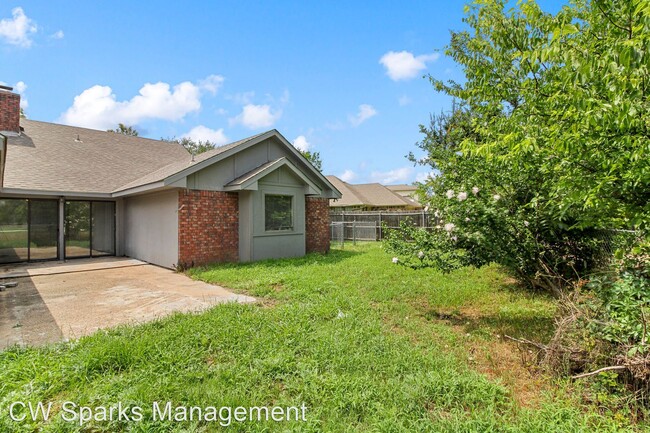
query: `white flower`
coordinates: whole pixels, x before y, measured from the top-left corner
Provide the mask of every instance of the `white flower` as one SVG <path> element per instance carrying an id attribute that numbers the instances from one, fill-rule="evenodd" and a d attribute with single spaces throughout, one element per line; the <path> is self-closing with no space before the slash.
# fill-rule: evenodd
<path id="1" fill-rule="evenodd" d="M 495 201 L 499 201 L 501 198 L 502 197 L 498 194 L 495 194 L 493 197 L 493 198 Z"/>
<path id="2" fill-rule="evenodd" d="M 450 232 L 454 230 L 455 226 L 455 224 L 451 223 L 447 223 L 446 225 L 445 223 L 444 229 L 448 232 Z"/>
<path id="3" fill-rule="evenodd" d="M 479 191 L 479 188 L 475 186 L 475 187 L 472 188 L 472 193 L 475 195 L 477 195 Z"/>
<path id="4" fill-rule="evenodd" d="M 440 213 L 437 209 L 434 213 L 434 215 L 437 219 L 438 218 L 440 217 Z"/>
<path id="5" fill-rule="evenodd" d="M 465 220 L 467 222 L 469 222 L 471 219 L 468 217 L 466 217 Z"/>
<path id="6" fill-rule="evenodd" d="M 451 189 L 446 192 L 446 195 L 449 200 L 450 199 L 454 198 L 455 194 L 455 192 Z"/>
<path id="7" fill-rule="evenodd" d="M 424 212 L 428 212 L 429 210 L 429 206 L 427 205 L 426 207 L 425 205 Z"/>
<path id="8" fill-rule="evenodd" d="M 451 239 L 454 243 L 455 242 L 458 240 L 457 235 L 456 237 L 455 235 L 451 237 Z"/>
<path id="9" fill-rule="evenodd" d="M 426 254 L 422 251 L 419 251 L 418 255 L 417 255 L 419 259 L 423 259 L 425 255 Z"/>
<path id="10" fill-rule="evenodd" d="M 458 201 L 462 201 L 461 202 L 467 199 L 467 193 L 465 192 L 459 192 L 457 197 Z"/>
<path id="11" fill-rule="evenodd" d="M 528 227 L 530 223 L 527 221 L 525 221 L 523 222 L 524 226 Z"/>
<path id="12" fill-rule="evenodd" d="M 397 264 L 399 261 L 398 257 L 393 257 L 392 259 L 392 263 Z"/>

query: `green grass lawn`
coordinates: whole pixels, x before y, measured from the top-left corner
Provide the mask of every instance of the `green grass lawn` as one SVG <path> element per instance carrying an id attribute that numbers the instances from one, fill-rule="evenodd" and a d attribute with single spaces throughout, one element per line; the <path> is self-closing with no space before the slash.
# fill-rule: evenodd
<path id="1" fill-rule="evenodd" d="M 252 305 L 224 304 L 202 314 L 180 314 L 142 326 L 117 328 L 68 343 L 37 349 L 13 349 L 0 353 L 0 431 L 51 432 L 81 431 L 196 432 L 221 430 L 217 423 L 195 422 L 151 422 L 148 409 L 153 401 L 171 401 L 176 405 L 201 406 L 307 406 L 307 421 L 231 423 L 227 430 L 251 432 L 288 431 L 315 432 L 582 432 L 634 430 L 617 414 L 599 415 L 594 408 L 581 405 L 576 393 L 524 368 L 516 347 L 499 337 L 504 334 L 541 340 L 549 337 L 555 302 L 542 295 L 535 296 L 519 290 L 495 268 L 466 269 L 446 275 L 430 270 L 413 270 L 394 264 L 377 243 L 333 250 L 328 256 L 313 254 L 303 258 L 191 269 L 191 277 L 220 284 L 260 298 L 260 302 Z M 92 407 L 118 403 L 144 407 L 144 419 L 139 422 L 89 422 L 82 428 L 56 417 L 49 423 L 16 423 L 7 418 L 8 406 L 15 401 L 52 401 L 56 412 L 65 400 Z"/>

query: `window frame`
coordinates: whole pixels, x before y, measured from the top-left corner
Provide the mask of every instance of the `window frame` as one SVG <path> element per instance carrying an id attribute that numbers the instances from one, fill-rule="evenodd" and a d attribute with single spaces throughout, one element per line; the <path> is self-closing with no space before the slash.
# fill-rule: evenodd
<path id="1" fill-rule="evenodd" d="M 295 232 L 295 199 L 294 195 L 290 194 L 276 193 L 263 193 L 263 206 L 264 228 L 264 232 L 269 234 Z M 287 228 L 270 229 L 268 228 L 267 213 L 267 197 L 278 197 L 289 198 L 289 206 L 290 220 L 291 226 Z"/>

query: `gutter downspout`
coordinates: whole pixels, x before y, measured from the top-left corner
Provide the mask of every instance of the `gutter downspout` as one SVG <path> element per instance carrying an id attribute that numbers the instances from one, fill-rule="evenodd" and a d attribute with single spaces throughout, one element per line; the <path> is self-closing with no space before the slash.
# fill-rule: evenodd
<path id="1" fill-rule="evenodd" d="M 2 141 L 0 152 L 0 188 L 3 188 L 4 176 L 5 163 L 6 159 L 7 145 L 7 137 L 4 135 L 0 133 L 0 137 Z"/>

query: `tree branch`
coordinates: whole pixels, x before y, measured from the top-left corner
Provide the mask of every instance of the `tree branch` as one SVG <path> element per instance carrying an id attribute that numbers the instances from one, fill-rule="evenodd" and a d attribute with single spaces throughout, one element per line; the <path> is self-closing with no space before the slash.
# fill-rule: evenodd
<path id="1" fill-rule="evenodd" d="M 571 379 L 578 379 L 591 376 L 596 375 L 600 373 L 608 371 L 623 370 L 627 370 L 631 366 L 638 365 L 642 365 L 644 362 L 636 362 L 638 363 L 633 363 L 625 365 L 615 366 L 610 366 L 599 369 L 591 372 L 579 374 L 580 375 L 571 376 Z"/>

